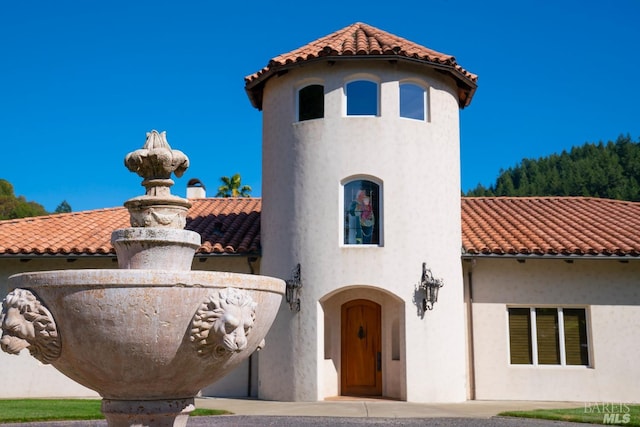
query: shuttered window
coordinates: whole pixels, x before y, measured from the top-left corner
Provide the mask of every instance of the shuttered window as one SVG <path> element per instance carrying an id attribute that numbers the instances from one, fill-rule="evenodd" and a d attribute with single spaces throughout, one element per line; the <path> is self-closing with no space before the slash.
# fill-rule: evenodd
<path id="1" fill-rule="evenodd" d="M 509 326 L 510 352 L 511 364 L 532 364 L 530 322 L 530 308 L 509 308 Z"/>
<path id="2" fill-rule="evenodd" d="M 587 340 L 587 332 L 585 310 L 581 309 L 563 309 L 564 325 L 564 335 L 565 341 L 566 365 L 589 365 L 589 358 Z"/>
<path id="3" fill-rule="evenodd" d="M 508 308 L 510 359 L 511 364 L 554 365 L 589 365 L 589 353 L 586 310 L 581 308 L 523 308 Z"/>
<path id="4" fill-rule="evenodd" d="M 536 308 L 536 330 L 537 338 L 538 360 L 538 364 L 560 364 L 560 352 L 558 334 L 558 311 L 554 308 Z"/>

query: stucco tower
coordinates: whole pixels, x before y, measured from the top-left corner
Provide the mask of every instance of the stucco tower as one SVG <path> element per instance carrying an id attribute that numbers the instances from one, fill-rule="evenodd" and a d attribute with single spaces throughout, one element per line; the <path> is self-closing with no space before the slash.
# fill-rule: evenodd
<path id="1" fill-rule="evenodd" d="M 461 248 L 459 109 L 469 106 L 476 87 L 476 76 L 461 68 L 453 58 L 359 22 L 274 59 L 264 69 L 246 78 L 246 89 L 253 106 L 263 111 L 262 274 L 291 280 L 290 302 L 284 302 L 259 357 L 259 398 L 274 400 L 314 401 L 338 395 L 381 396 L 416 402 L 457 402 L 467 399 L 467 370 Z M 432 311 L 423 309 L 424 293 L 419 286 L 423 275 L 423 266 L 444 284 Z"/>

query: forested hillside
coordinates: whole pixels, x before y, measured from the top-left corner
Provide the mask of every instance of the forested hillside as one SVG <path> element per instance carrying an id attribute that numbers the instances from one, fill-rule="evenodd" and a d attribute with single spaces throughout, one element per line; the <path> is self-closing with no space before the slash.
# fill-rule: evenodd
<path id="1" fill-rule="evenodd" d="M 467 196 L 589 196 L 634 201 L 640 201 L 640 140 L 634 143 L 630 136 L 620 136 L 615 142 L 599 143 L 589 143 L 575 147 L 570 150 L 537 159 L 524 159 L 517 165 L 506 170 L 501 170 L 495 184 L 487 188 L 480 185 L 466 193 Z"/>

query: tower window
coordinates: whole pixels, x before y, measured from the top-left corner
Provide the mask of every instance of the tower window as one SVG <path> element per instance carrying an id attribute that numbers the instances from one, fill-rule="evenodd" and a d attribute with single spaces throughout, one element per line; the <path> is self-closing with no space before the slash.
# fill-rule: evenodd
<path id="1" fill-rule="evenodd" d="M 347 110 L 347 116 L 361 115 L 374 116 L 378 115 L 378 86 L 375 82 L 364 80 L 351 81 L 346 86 Z"/>
<path id="2" fill-rule="evenodd" d="M 406 118 L 420 120 L 425 120 L 427 100 L 426 91 L 423 87 L 412 83 L 400 84 L 400 116 Z"/>
<path id="3" fill-rule="evenodd" d="M 324 116 L 324 86 L 315 84 L 307 86 L 299 90 L 298 95 L 298 120 L 302 121 L 325 117 Z"/>
<path id="4" fill-rule="evenodd" d="M 344 244 L 351 245 L 376 245 L 380 244 L 380 189 L 379 185 L 371 181 L 365 180 L 355 180 L 344 184 Z"/>

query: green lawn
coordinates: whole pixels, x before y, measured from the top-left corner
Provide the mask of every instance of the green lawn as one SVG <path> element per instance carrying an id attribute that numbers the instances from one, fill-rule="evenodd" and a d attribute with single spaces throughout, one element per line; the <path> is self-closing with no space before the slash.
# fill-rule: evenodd
<path id="1" fill-rule="evenodd" d="M 101 401 L 97 399 L 0 399 L 0 423 L 32 422 L 37 421 L 70 420 L 82 420 L 105 419 L 100 410 Z M 229 412 L 222 410 L 215 410 L 197 409 L 190 414 L 193 416 L 226 414 Z"/>
<path id="2" fill-rule="evenodd" d="M 640 427 L 640 405 L 620 404 L 601 405 L 590 406 L 566 409 L 545 409 L 529 411 L 511 411 L 500 413 L 500 416 L 520 417 L 575 422 Z"/>

